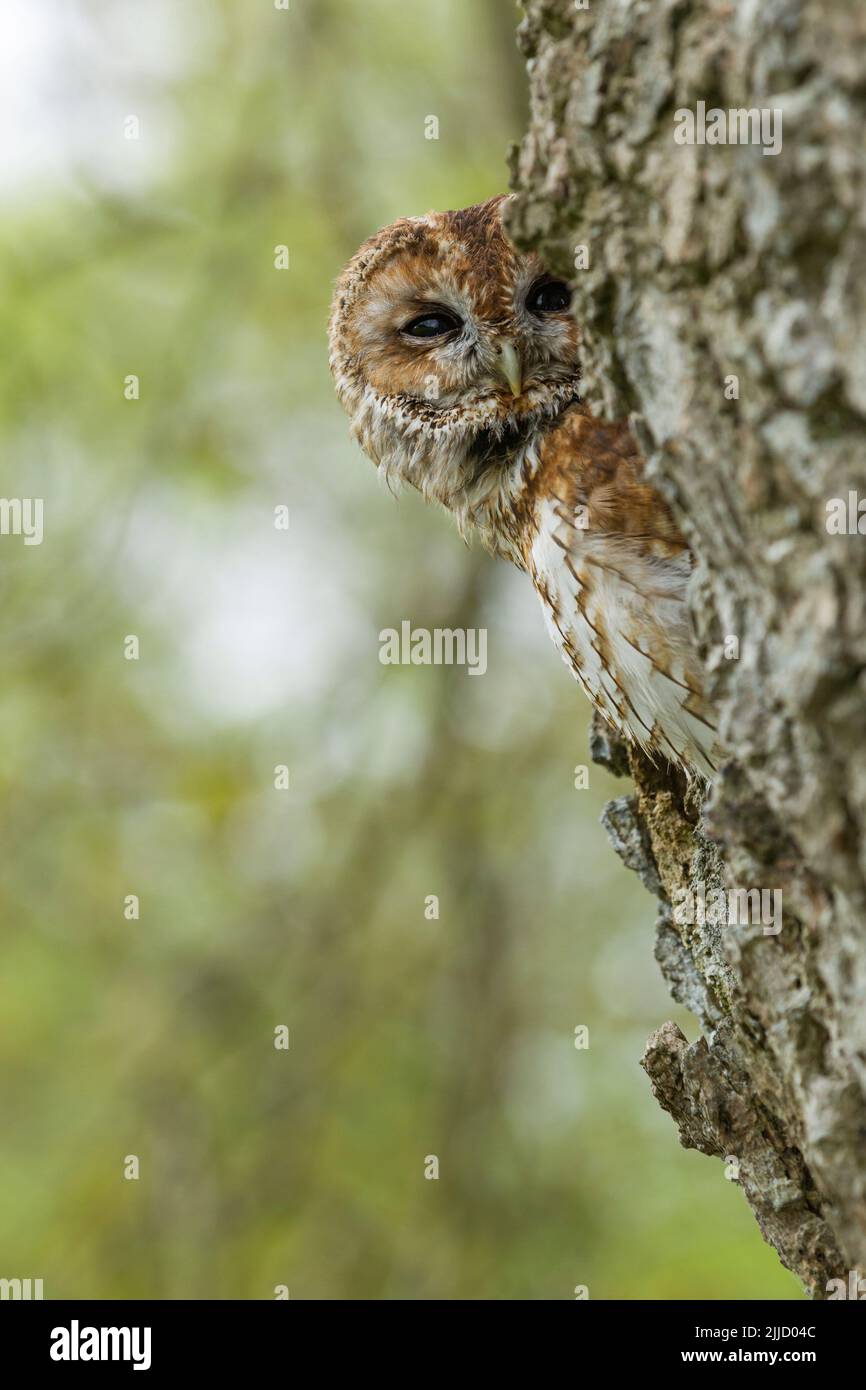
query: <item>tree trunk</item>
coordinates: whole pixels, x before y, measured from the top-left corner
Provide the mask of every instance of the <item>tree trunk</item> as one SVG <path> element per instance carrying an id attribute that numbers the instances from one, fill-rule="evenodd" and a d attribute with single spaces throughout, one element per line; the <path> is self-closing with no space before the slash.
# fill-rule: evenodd
<path id="1" fill-rule="evenodd" d="M 528 0 L 519 39 L 529 61 L 532 107 L 529 132 L 514 157 L 509 232 L 572 280 L 583 335 L 584 397 L 601 415 L 631 418 L 654 482 L 667 496 L 698 559 L 691 605 L 728 758 L 708 796 L 630 754 L 636 793 L 609 804 L 605 818 L 614 846 L 660 900 L 656 955 L 674 998 L 697 1015 L 704 1035 L 691 1045 L 671 1022 L 650 1037 L 643 1062 L 658 1101 L 675 1119 L 682 1144 L 729 1161 L 765 1237 L 816 1299 L 866 1267 L 866 763 L 863 746 L 866 675 L 866 535 L 857 534 L 857 500 L 866 497 L 866 67 L 866 11 L 847 0 L 714 0 L 589 0 Z M 711 121 L 713 108 L 782 111 L 782 149 L 772 155 L 770 115 L 758 143 L 677 143 L 678 109 L 693 111 L 699 133 L 702 101 Z M 623 771 L 626 751 L 596 726 L 596 760 Z M 740 889 L 765 889 L 764 914 L 743 911 Z M 781 891 L 781 931 L 769 916 L 773 890 Z M 717 890 L 725 890 L 729 916 L 719 919 Z"/>

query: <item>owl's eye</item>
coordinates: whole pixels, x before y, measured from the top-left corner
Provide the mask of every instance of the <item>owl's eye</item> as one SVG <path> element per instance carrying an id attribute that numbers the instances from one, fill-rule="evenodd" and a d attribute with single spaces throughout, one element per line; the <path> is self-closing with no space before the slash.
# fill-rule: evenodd
<path id="1" fill-rule="evenodd" d="M 417 317 L 402 327 L 402 333 L 411 337 L 420 338 L 432 338 L 441 336 L 459 329 L 461 321 L 455 316 L 440 309 Z"/>
<path id="2" fill-rule="evenodd" d="M 540 313 L 561 312 L 567 310 L 571 301 L 571 291 L 565 282 L 558 280 L 545 280 L 533 286 L 527 299 L 527 306 L 530 311 L 536 314 Z"/>

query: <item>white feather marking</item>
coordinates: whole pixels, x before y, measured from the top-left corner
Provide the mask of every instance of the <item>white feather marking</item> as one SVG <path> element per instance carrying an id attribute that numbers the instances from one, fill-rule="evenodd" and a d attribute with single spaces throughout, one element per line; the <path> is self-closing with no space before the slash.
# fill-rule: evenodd
<path id="1" fill-rule="evenodd" d="M 659 751 L 708 777 L 713 773 L 714 730 L 683 703 L 687 700 L 702 712 L 696 657 L 690 632 L 686 595 L 690 567 L 687 559 L 663 561 L 649 556 L 626 537 L 601 536 L 564 525 L 555 500 L 547 499 L 539 506 L 537 535 L 530 555 L 530 569 L 540 597 L 548 630 L 570 669 L 607 718 L 652 756 Z M 608 661 L 602 657 L 602 640 Z"/>

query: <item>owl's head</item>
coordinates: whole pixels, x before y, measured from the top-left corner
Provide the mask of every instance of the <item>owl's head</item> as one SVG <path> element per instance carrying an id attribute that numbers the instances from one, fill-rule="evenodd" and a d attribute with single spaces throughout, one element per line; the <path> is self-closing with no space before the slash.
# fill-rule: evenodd
<path id="1" fill-rule="evenodd" d="M 399 220 L 365 242 L 344 270 L 336 286 L 329 327 L 330 363 L 339 396 L 362 448 L 391 480 L 405 481 L 452 509 L 463 527 L 507 503 L 519 490 L 525 470 L 533 468 L 533 440 L 555 415 L 577 399 L 579 330 L 570 309 L 571 293 L 568 283 L 548 273 L 535 254 L 519 255 L 504 233 L 501 216 L 506 197 L 502 196 L 470 208 Z"/>

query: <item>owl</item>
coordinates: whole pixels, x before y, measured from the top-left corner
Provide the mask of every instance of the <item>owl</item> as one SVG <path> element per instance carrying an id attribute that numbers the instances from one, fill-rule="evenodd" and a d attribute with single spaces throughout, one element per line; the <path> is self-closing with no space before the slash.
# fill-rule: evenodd
<path id="1" fill-rule="evenodd" d="M 330 367 L 354 436 L 389 484 L 407 483 L 451 511 L 463 536 L 477 535 L 488 550 L 524 570 L 536 590 L 551 637 L 583 689 L 607 721 L 652 758 L 664 757 L 691 776 L 711 778 L 718 756 L 715 720 L 702 688 L 703 669 L 692 634 L 685 592 L 695 561 L 664 499 L 646 482 L 643 463 L 627 425 L 594 418 L 580 400 L 580 334 L 567 281 L 549 273 L 535 254 L 520 255 L 503 231 L 503 195 L 476 206 L 399 220 L 364 242 L 337 281 L 329 325 Z"/>

